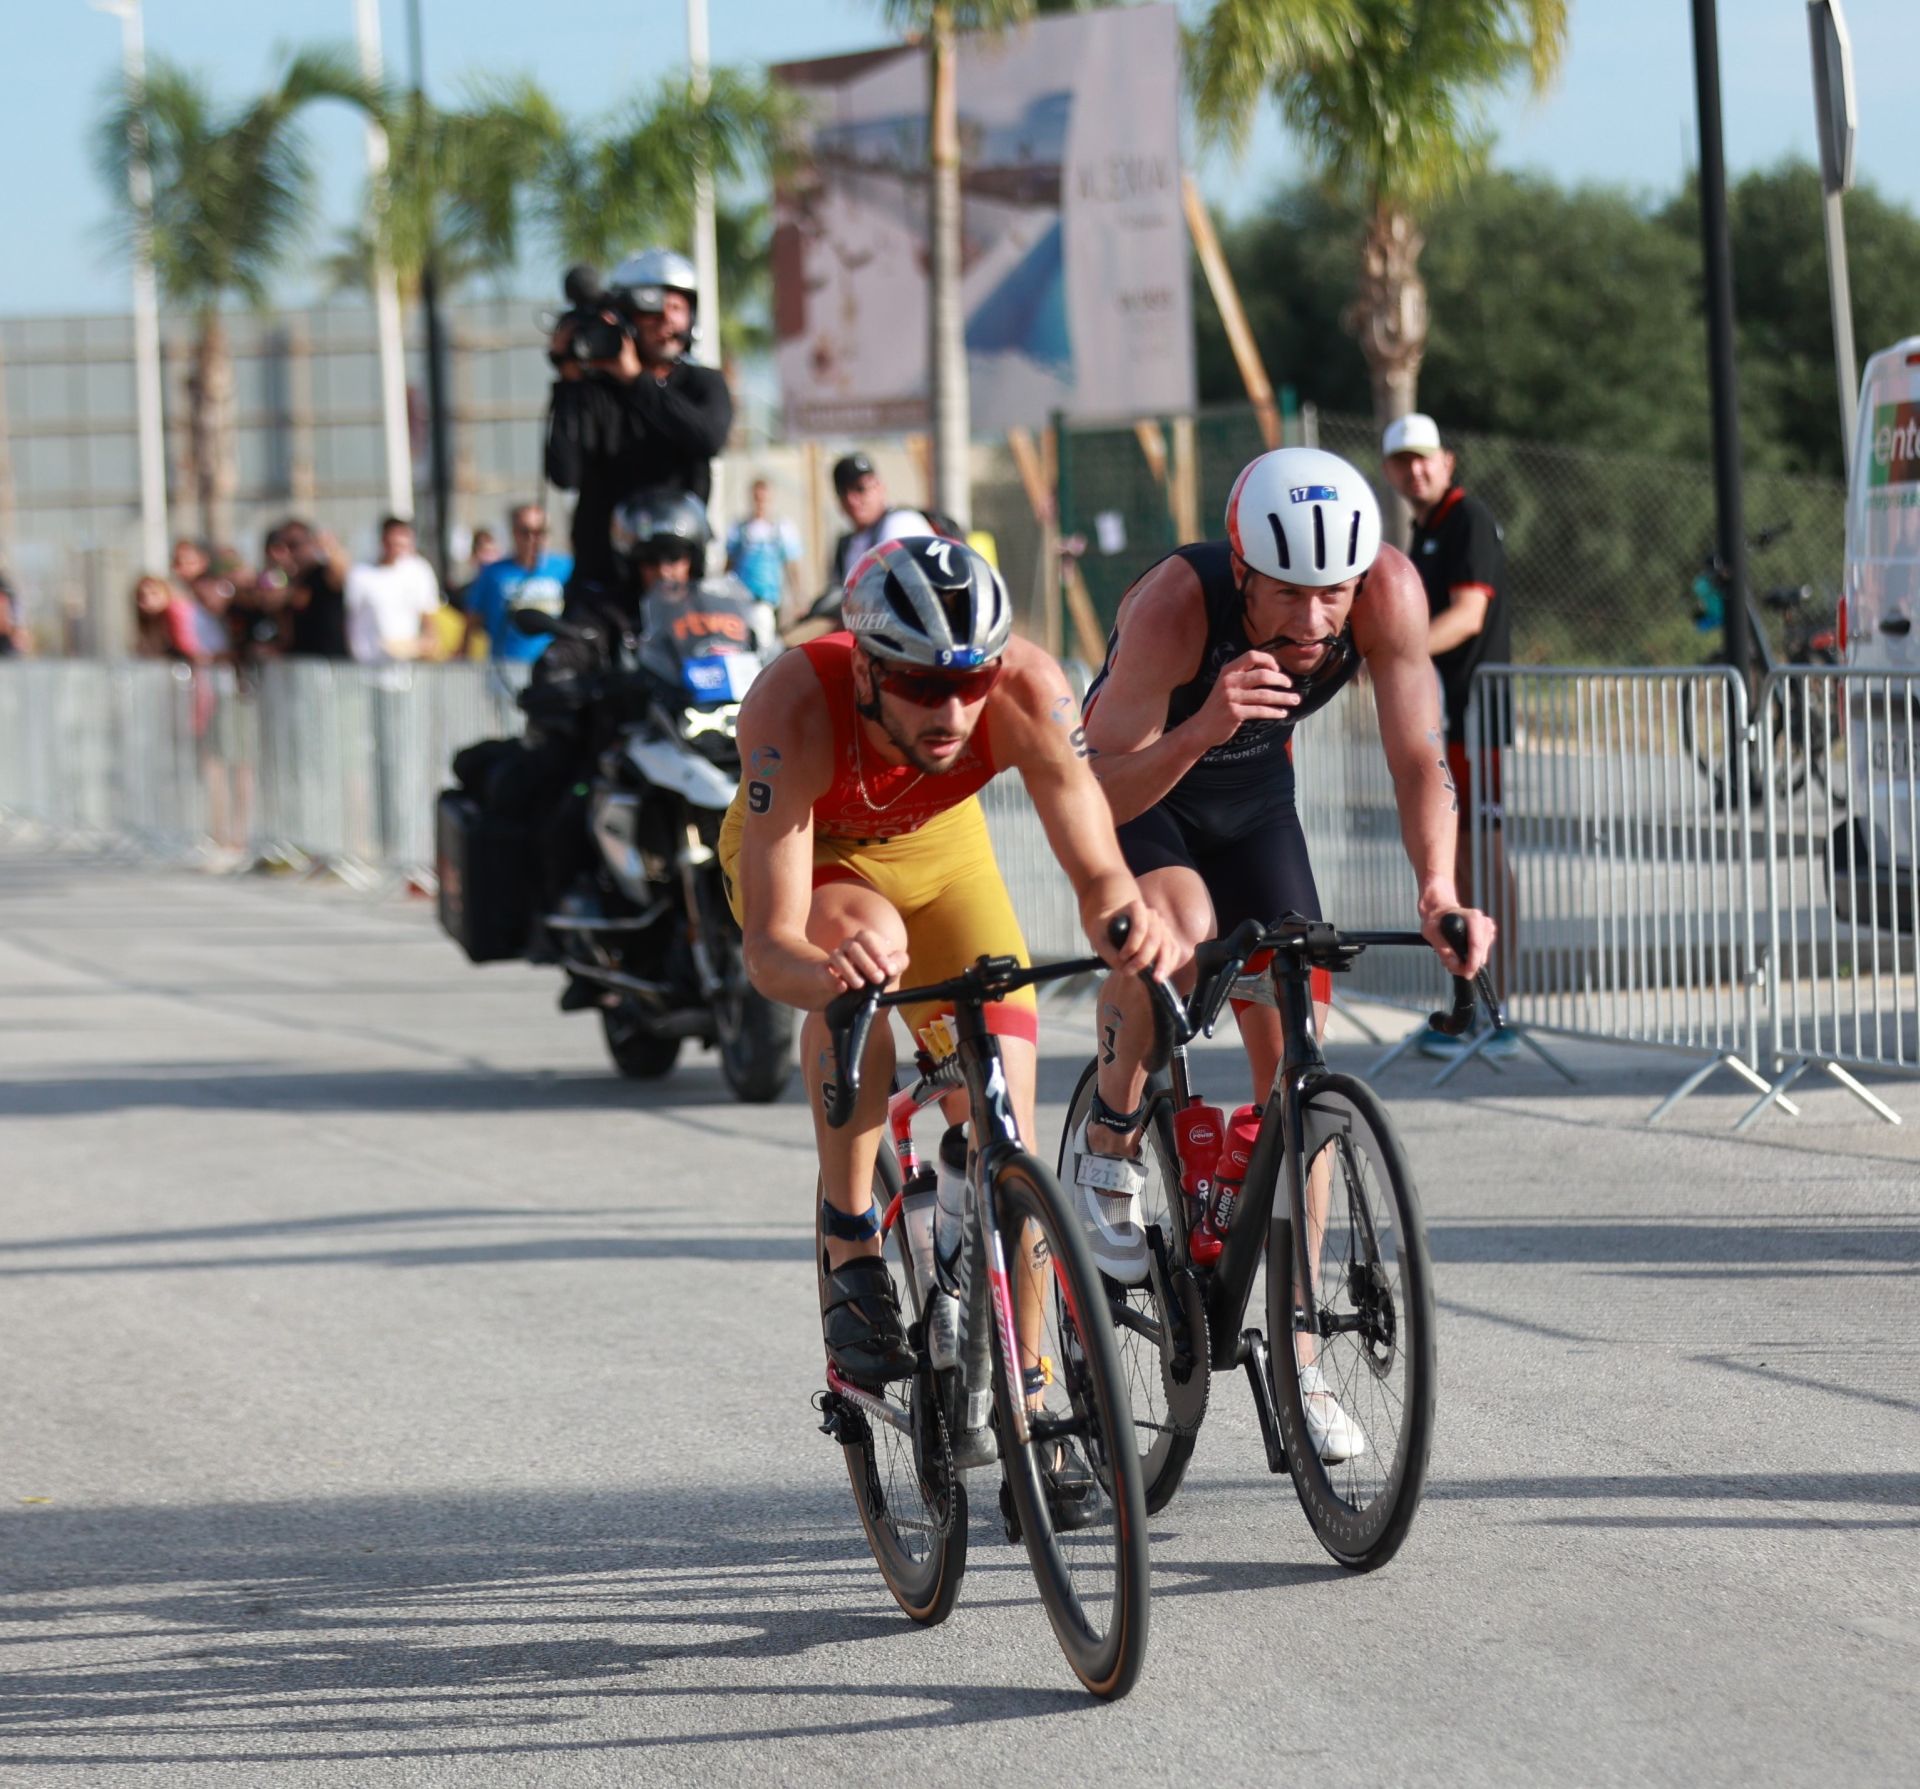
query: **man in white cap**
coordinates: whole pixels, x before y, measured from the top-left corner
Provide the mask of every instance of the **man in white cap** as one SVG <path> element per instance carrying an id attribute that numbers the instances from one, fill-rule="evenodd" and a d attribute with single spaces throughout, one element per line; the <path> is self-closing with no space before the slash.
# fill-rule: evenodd
<path id="1" fill-rule="evenodd" d="M 1464 902 L 1482 901 L 1499 923 L 1503 969 L 1510 970 L 1515 935 L 1513 893 L 1500 838 L 1501 746 L 1507 742 L 1511 719 L 1503 705 L 1489 714 L 1480 739 L 1469 740 L 1465 721 L 1473 674 L 1480 665 L 1510 662 L 1511 640 L 1503 532 L 1489 508 L 1456 482 L 1456 455 L 1445 446 L 1433 417 L 1413 412 L 1394 420 L 1385 431 L 1382 449 L 1387 480 L 1410 507 L 1415 522 L 1407 551 L 1426 591 L 1429 614 L 1428 646 L 1442 685 L 1446 718 L 1446 754 L 1458 799 L 1457 877 Z M 1469 809 L 1475 755 L 1479 755 L 1480 797 L 1489 827 L 1490 888 L 1474 888 Z M 1466 1043 L 1430 1029 L 1420 1045 L 1426 1054 L 1457 1055 Z M 1485 1046 L 1489 1054 L 1509 1054 L 1518 1046 L 1509 1034 Z"/>

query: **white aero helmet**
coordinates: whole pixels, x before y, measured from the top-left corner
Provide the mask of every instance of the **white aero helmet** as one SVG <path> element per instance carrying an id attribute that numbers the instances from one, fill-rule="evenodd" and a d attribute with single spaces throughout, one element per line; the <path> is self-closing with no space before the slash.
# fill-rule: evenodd
<path id="1" fill-rule="evenodd" d="M 1248 464 L 1236 480 L 1226 506 L 1226 523 L 1231 549 L 1253 569 L 1283 582 L 1304 587 L 1328 587 L 1364 574 L 1376 558 L 1382 539 L 1381 513 L 1372 487 L 1355 466 L 1338 456 L 1315 448 L 1295 447 L 1266 452 Z"/>
<path id="2" fill-rule="evenodd" d="M 843 624 L 875 658 L 942 669 L 975 669 L 1003 655 L 1012 631 L 1012 608 L 1004 582 L 985 558 L 965 544 L 939 535 L 887 541 L 866 552 L 847 575 L 842 611 Z"/>

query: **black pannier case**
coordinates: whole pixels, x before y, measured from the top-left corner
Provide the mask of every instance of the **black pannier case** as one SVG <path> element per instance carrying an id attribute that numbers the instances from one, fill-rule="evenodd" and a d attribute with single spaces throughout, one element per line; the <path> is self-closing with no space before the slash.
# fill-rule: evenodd
<path id="1" fill-rule="evenodd" d="M 524 953 L 531 916 L 530 841 L 523 825 L 486 812 L 472 796 L 450 789 L 439 795 L 436 818 L 436 850 L 439 923 L 475 963 L 520 958 Z"/>

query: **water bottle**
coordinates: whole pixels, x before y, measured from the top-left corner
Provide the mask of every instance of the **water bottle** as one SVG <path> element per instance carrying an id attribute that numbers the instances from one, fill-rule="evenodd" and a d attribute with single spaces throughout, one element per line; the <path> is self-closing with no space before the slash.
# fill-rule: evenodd
<path id="1" fill-rule="evenodd" d="M 934 1268 L 940 1288 L 950 1293 L 957 1291 L 960 1281 L 960 1261 L 964 1240 L 964 1222 L 966 1202 L 968 1137 L 965 1124 L 954 1124 L 944 1133 L 937 1152 L 936 1203 L 934 1218 Z"/>
<path id="2" fill-rule="evenodd" d="M 959 1353 L 957 1300 L 939 1288 L 935 1267 L 936 1172 L 931 1166 L 918 1172 L 902 1190 L 902 1219 L 920 1298 L 927 1348 L 936 1369 L 956 1365 Z"/>
<path id="3" fill-rule="evenodd" d="M 932 1167 L 919 1170 L 904 1186 L 902 1198 L 902 1218 L 916 1282 L 923 1298 L 935 1288 L 934 1251 L 934 1217 L 936 1198 L 936 1177 Z"/>
<path id="4" fill-rule="evenodd" d="M 1225 1114 L 1196 1095 L 1172 1117 L 1183 1192 L 1187 1200 L 1186 1217 L 1190 1230 L 1190 1254 L 1197 1265 L 1210 1266 L 1221 1251 L 1217 1239 L 1205 1235 L 1201 1227 L 1212 1201 L 1215 1173 L 1225 1137 Z M 1203 1255 L 1199 1247 L 1204 1240 L 1209 1252 Z"/>
<path id="5" fill-rule="evenodd" d="M 1219 1259 L 1260 1127 L 1260 1107 L 1249 1105 L 1237 1108 L 1227 1125 L 1225 1137 L 1215 1170 L 1211 1204 L 1190 1238 L 1190 1250 L 1196 1262 L 1204 1263 Z"/>

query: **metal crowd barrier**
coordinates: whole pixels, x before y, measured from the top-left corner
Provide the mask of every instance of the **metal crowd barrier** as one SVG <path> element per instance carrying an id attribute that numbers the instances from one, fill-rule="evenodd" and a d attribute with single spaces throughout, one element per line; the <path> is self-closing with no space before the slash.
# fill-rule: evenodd
<path id="1" fill-rule="evenodd" d="M 1469 717 L 1472 887 L 1503 927 L 1498 968 L 1517 1029 L 1696 1052 L 1702 1061 L 1650 1117 L 1657 1120 L 1723 1066 L 1762 1096 L 1739 1122 L 1751 1126 L 1816 1065 L 1896 1122 L 1854 1069 L 1920 1070 L 1915 849 L 1920 823 L 1920 675 L 1790 669 L 1769 678 L 1750 721 L 1743 686 L 1725 669 L 1484 669 L 1477 675 Z M 28 820 L 57 838 L 164 856 L 319 863 L 368 888 L 431 875 L 433 801 L 460 746 L 518 730 L 512 669 L 480 665 L 367 667 L 314 661 L 280 661 L 249 679 L 149 662 L 17 661 L 0 664 L 0 819 Z M 1325 911 L 1351 927 L 1403 925 L 1415 897 L 1370 686 L 1361 681 L 1308 721 L 1295 741 L 1299 806 Z M 1021 786 L 1004 778 L 982 794 L 998 860 L 1035 953 L 1076 954 L 1082 947 L 1077 907 Z M 1409 952 L 1367 955 L 1345 987 L 1376 1001 L 1424 1012 L 1439 992 L 1435 967 Z"/>
<path id="2" fill-rule="evenodd" d="M 1920 997 L 1916 988 L 1916 940 L 1920 938 L 1920 889 L 1915 883 L 1916 840 L 1920 833 L 1920 675 L 1822 669 L 1782 669 L 1768 678 L 1761 698 L 1755 748 L 1765 782 L 1765 937 L 1769 990 L 1768 1038 L 1777 1076 L 1738 1125 L 1748 1128 L 1808 1070 L 1818 1065 L 1889 1122 L 1900 1117 L 1851 1073 L 1856 1067 L 1912 1071 L 1920 1067 Z"/>
<path id="3" fill-rule="evenodd" d="M 1529 669 L 1487 666 L 1476 674 L 1468 720 L 1474 898 L 1502 925 L 1498 970 L 1511 1018 L 1524 1029 L 1702 1053 L 1706 1060 L 1651 1114 L 1654 1123 L 1722 1066 L 1762 1091 L 1758 970 L 1753 787 L 1728 767 L 1745 761 L 1747 712 L 1744 687 L 1729 669 Z"/>

